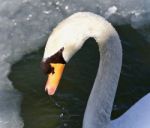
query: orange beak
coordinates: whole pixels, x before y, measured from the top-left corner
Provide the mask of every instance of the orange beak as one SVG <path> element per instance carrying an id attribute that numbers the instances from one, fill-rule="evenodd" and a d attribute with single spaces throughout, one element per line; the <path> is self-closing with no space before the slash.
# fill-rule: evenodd
<path id="1" fill-rule="evenodd" d="M 63 71 L 65 66 L 65 64 L 56 63 L 52 63 L 50 64 L 54 69 L 54 73 L 51 73 L 48 75 L 48 79 L 45 87 L 45 91 L 47 91 L 49 95 L 53 95 L 55 92 L 58 86 L 60 80 L 62 76 Z"/>

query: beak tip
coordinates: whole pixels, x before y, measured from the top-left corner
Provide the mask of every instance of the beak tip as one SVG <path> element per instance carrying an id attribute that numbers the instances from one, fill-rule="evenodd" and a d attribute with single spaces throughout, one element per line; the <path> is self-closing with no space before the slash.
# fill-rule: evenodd
<path id="1" fill-rule="evenodd" d="M 50 96 L 54 95 L 56 89 L 54 88 L 49 88 L 45 87 L 45 90 L 48 94 Z"/>

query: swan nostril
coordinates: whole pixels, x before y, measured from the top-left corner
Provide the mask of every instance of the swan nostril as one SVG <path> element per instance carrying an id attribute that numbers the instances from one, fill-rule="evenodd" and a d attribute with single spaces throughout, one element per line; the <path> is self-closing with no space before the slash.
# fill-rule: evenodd
<path id="1" fill-rule="evenodd" d="M 51 70 L 50 73 L 54 74 L 55 73 L 54 68 L 54 67 L 50 65 Z"/>

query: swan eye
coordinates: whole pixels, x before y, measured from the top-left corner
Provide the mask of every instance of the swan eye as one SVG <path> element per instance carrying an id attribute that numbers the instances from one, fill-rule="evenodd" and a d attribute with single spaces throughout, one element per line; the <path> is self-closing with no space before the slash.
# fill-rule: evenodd
<path id="1" fill-rule="evenodd" d="M 64 50 L 64 46 L 63 48 L 61 48 L 58 52 L 54 54 L 45 61 L 48 61 L 50 63 L 57 63 L 66 64 L 66 63 L 64 59 L 62 54 Z"/>

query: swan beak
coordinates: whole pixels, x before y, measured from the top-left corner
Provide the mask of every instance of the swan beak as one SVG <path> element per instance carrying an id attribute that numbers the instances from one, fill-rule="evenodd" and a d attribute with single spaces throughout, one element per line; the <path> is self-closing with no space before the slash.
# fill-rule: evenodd
<path id="1" fill-rule="evenodd" d="M 54 68 L 54 72 L 49 74 L 48 75 L 48 79 L 45 87 L 45 91 L 49 92 L 48 93 L 48 95 L 53 95 L 55 92 L 58 86 L 60 80 L 62 76 L 63 71 L 65 66 L 65 64 L 57 63 L 51 63 L 50 65 Z"/>

